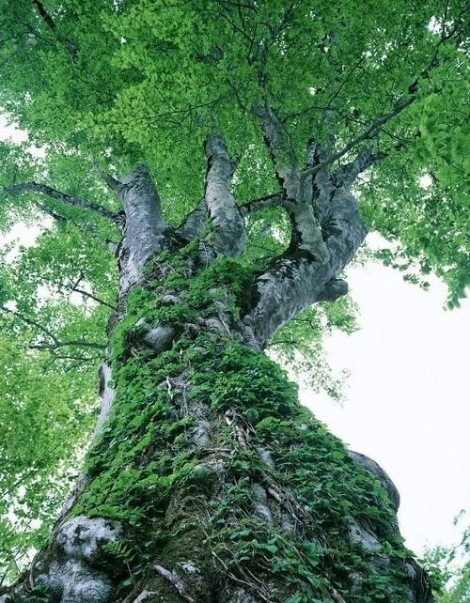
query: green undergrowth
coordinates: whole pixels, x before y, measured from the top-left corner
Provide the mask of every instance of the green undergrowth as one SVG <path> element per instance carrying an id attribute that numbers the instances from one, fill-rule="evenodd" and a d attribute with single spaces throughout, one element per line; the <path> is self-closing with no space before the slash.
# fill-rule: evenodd
<path id="1" fill-rule="evenodd" d="M 232 339 L 230 333 L 214 335 L 201 326 L 201 319 L 225 313 L 230 323 L 238 318 L 239 298 L 252 279 L 252 271 L 230 260 L 220 260 L 190 279 L 187 255 L 175 258 L 163 257 L 149 268 L 147 285 L 130 293 L 127 314 L 113 336 L 113 378 L 117 393 L 113 409 L 100 437 L 87 456 L 86 467 L 91 482 L 73 512 L 122 521 L 125 537 L 107 553 L 123 567 L 122 592 L 141 579 L 149 586 L 149 564 L 158 562 L 171 569 L 180 559 L 192 559 L 222 581 L 232 578 L 257 589 L 253 577 L 275 587 L 268 600 L 281 603 L 308 603 L 331 600 L 334 588 L 351 603 L 383 601 L 405 602 L 405 561 L 409 556 L 396 529 L 396 518 L 384 489 L 372 475 L 352 461 L 342 443 L 298 403 L 297 388 L 274 361 Z M 158 354 L 143 344 L 143 325 L 172 324 L 176 333 L 171 349 Z M 381 550 L 372 552 L 349 540 L 348 529 L 356 522 L 378 536 Z M 254 484 L 273 489 L 278 496 L 269 503 L 274 521 L 266 521 L 257 510 Z M 211 431 L 210 443 L 202 447 L 193 443 L 202 408 Z M 245 448 L 234 435 L 235 423 L 243 428 L 249 443 Z M 223 464 L 223 478 L 216 473 L 208 458 Z M 166 295 L 178 296 L 178 303 L 163 303 Z"/>

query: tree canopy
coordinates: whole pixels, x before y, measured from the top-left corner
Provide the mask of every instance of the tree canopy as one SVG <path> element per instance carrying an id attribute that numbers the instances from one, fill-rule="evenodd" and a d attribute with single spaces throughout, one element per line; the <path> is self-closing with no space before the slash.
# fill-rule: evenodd
<path id="1" fill-rule="evenodd" d="M 288 0 L 99 0 L 95 2 L 47 0 L 26 2 L 0 1 L 0 108 L 29 135 L 28 144 L 2 143 L 0 149 L 1 202 L 0 223 L 4 233 L 16 222 L 45 225 L 34 246 L 21 249 L 13 258 L 6 248 L 0 270 L 0 308 L 3 331 L 0 358 L 4 378 L 1 405 L 11 437 L 0 453 L 0 488 L 5 494 L 4 513 L 14 505 L 16 519 L 6 517 L 0 525 L 4 565 L 11 565 L 6 548 L 13 537 L 11 522 L 19 522 L 16 532 L 26 534 L 17 548 L 23 554 L 37 541 L 30 539 L 31 519 L 50 519 L 61 491 L 69 467 L 65 461 L 89 433 L 93 411 L 94 368 L 106 343 L 106 324 L 116 296 L 116 270 L 113 254 L 118 244 L 122 207 L 104 182 L 144 161 L 158 185 L 165 220 L 176 227 L 204 196 L 206 161 L 204 144 L 210 134 L 223 133 L 231 157 L 236 158 L 232 195 L 248 216 L 248 249 L 240 261 L 247 264 L 282 254 L 292 238 L 292 215 L 273 203 L 290 177 L 286 165 L 298 168 L 301 187 L 328 166 L 337 182 L 354 182 L 363 220 L 392 243 L 379 254 L 384 261 L 404 271 L 407 278 L 426 286 L 426 274 L 433 272 L 444 279 L 449 288 L 448 306 L 456 307 L 470 282 L 469 157 L 469 8 L 463 0 L 328 1 Z M 318 350 L 323 327 L 353 328 L 352 301 L 345 297 L 332 306 L 308 311 L 275 336 L 281 355 L 298 359 L 297 353 L 306 353 L 309 361 L 321 365 L 318 354 L 308 354 L 313 342 Z M 308 153 L 313 139 L 321 156 L 315 166 Z M 331 378 L 318 372 L 317 380 L 334 391 Z M 31 493 L 49 503 L 40 510 Z M 251 211 L 255 202 L 267 209 L 263 212 Z M 35 427 L 35 420 L 47 425 L 49 432 Z M 282 183 L 271 166 L 281 166 Z M 21 519 L 21 509 L 28 509 L 28 521 Z M 296 342 L 296 352 L 284 342 Z"/>

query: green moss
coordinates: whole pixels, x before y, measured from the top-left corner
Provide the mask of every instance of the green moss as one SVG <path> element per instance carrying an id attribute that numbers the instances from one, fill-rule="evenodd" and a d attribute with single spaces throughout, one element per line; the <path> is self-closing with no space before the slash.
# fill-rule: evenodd
<path id="1" fill-rule="evenodd" d="M 152 265 L 149 284 L 158 271 L 165 275 L 156 292 L 145 287 L 130 293 L 126 317 L 116 329 L 113 339 L 113 379 L 118 392 L 106 427 L 86 459 L 90 483 L 74 512 L 122 520 L 127 535 L 121 551 L 142 550 L 146 553 L 127 560 L 136 579 L 157 581 L 162 589 L 161 579 L 146 573 L 147 560 L 164 560 L 169 568 L 180 559 L 193 558 L 222 579 L 227 571 L 245 582 L 251 571 L 260 580 L 275 586 L 272 601 L 299 603 L 330 599 L 331 583 L 351 603 L 380 601 L 387 597 L 397 603 L 403 600 L 406 578 L 402 563 L 408 554 L 396 532 L 396 519 L 383 488 L 374 477 L 351 461 L 343 444 L 298 404 L 297 389 L 272 360 L 225 336 L 188 328 L 191 321 L 220 311 L 220 301 L 236 321 L 239 296 L 249 284 L 254 274 L 231 260 L 220 260 L 190 280 L 183 278 L 187 256 L 171 257 L 171 267 L 162 265 L 162 259 Z M 391 563 L 375 572 L 372 554 L 349 540 L 348 527 L 353 521 L 370 527 L 378 536 Z M 177 332 L 172 349 L 156 356 L 144 345 L 137 325 L 141 319 L 152 324 L 172 324 Z M 190 438 L 199 423 L 195 408 L 205 408 L 212 431 L 211 450 L 222 450 L 217 458 L 224 464 L 223 480 L 205 461 L 210 451 L 198 451 Z M 270 507 L 279 517 L 283 514 L 303 529 L 294 534 L 279 526 L 282 522 L 267 522 L 259 516 L 253 494 L 253 483 L 274 488 L 282 502 L 270 500 Z M 247 449 L 239 444 L 225 418 L 239 422 L 250 441 Z M 350 575 L 362 575 L 361 589 L 356 596 L 351 590 Z M 176 294 L 182 303 L 167 306 L 161 302 L 165 294 Z M 274 469 L 262 459 L 259 450 L 269 451 Z M 184 394 L 176 387 L 178 380 L 185 383 Z"/>

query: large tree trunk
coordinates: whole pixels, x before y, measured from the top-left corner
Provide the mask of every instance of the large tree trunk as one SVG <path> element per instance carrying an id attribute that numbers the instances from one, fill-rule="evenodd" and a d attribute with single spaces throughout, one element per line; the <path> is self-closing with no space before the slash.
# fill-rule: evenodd
<path id="1" fill-rule="evenodd" d="M 20 598 L 3 597 L 1 601 L 36 601 L 42 592 L 51 602 L 160 601 L 228 602 L 372 601 L 381 600 L 419 602 L 430 601 L 426 580 L 401 543 L 396 521 L 397 493 L 385 473 L 364 457 L 351 453 L 298 403 L 295 387 L 268 357 L 248 345 L 243 334 L 243 301 L 251 275 L 224 257 L 204 269 L 197 245 L 168 258 L 167 252 L 149 266 L 143 286 L 134 287 L 128 296 L 126 314 L 114 331 L 111 347 L 113 382 L 104 386 L 105 409 L 116 391 L 111 411 L 88 456 L 85 474 L 66 514 L 57 525 L 47 550 L 39 554 Z"/>
<path id="2" fill-rule="evenodd" d="M 2 603 L 45 601 L 53 603 L 169 602 L 220 603 L 394 602 L 423 603 L 432 601 L 427 579 L 402 543 L 397 524 L 398 493 L 385 472 L 369 458 L 350 452 L 299 404 L 295 385 L 289 382 L 281 369 L 263 353 L 263 348 L 276 329 L 310 303 L 344 294 L 345 286 L 336 278 L 365 236 L 355 200 L 342 185 L 328 190 L 328 207 L 322 208 L 317 194 L 317 215 L 324 235 L 306 227 L 312 210 L 287 198 L 285 206 L 291 214 L 296 244 L 259 274 L 226 255 L 241 255 L 245 245 L 243 225 L 227 184 L 233 172 L 221 138 L 214 138 L 207 146 L 209 163 L 206 207 L 214 229 L 210 237 L 185 240 L 201 231 L 201 207 L 175 232 L 162 219 L 157 192 L 143 167 L 121 182 L 111 182 L 126 209 L 126 227 L 119 257 L 121 276 L 119 308 L 111 320 L 108 359 L 101 369 L 103 409 L 82 475 L 55 526 L 47 549 L 38 553 L 25 581 L 0 599 Z"/>

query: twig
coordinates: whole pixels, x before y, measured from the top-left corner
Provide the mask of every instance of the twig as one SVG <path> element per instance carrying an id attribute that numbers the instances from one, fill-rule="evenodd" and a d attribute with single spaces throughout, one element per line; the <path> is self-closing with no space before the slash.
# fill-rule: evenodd
<path id="1" fill-rule="evenodd" d="M 331 597 L 337 602 L 335 603 L 346 603 L 345 599 L 342 596 L 329 581 L 325 578 L 326 583 L 328 588 L 330 592 Z"/>
<path id="2" fill-rule="evenodd" d="M 96 203 L 83 198 L 70 195 L 44 184 L 39 183 L 32 181 L 3 188 L 7 194 L 15 195 L 24 192 L 33 192 L 45 195 L 53 199 L 64 203 L 68 205 L 92 211 L 115 222 L 119 222 L 119 215 Z"/>
<path id="3" fill-rule="evenodd" d="M 62 347 L 73 346 L 88 347 L 98 349 L 106 349 L 108 344 L 104 344 L 96 342 L 90 342 L 82 340 L 68 341 L 61 342 L 57 340 L 51 344 L 44 343 L 38 344 L 33 344 L 29 346 L 29 348 L 42 350 L 40 349 L 54 350 Z"/>
<path id="4" fill-rule="evenodd" d="M 135 594 L 135 590 L 134 590 L 126 597 L 122 603 L 140 603 L 148 598 L 153 595 L 157 594 L 157 592 L 155 591 L 150 591 L 146 589 L 145 589 L 134 599 Z"/>
<path id="5" fill-rule="evenodd" d="M 115 307 L 107 302 L 84 290 L 75 287 L 71 289 L 73 291 L 94 300 L 96 302 L 108 307 L 114 311 Z"/>
<path id="6" fill-rule="evenodd" d="M 177 577 L 174 573 L 159 565 L 154 565 L 153 568 L 154 571 L 172 584 L 179 594 L 181 598 L 189 603 L 197 603 L 191 596 L 187 594 L 187 587 L 185 583 Z"/>
<path id="7" fill-rule="evenodd" d="M 116 192 L 119 186 L 123 186 L 121 182 L 110 175 L 103 170 L 96 159 L 93 157 L 93 166 L 95 170 L 102 180 L 107 184 L 109 188 Z"/>

